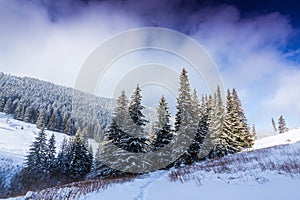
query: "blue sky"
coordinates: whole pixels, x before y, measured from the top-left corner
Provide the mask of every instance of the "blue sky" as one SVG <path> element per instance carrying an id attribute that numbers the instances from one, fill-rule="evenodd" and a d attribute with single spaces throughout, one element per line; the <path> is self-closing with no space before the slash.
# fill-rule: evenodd
<path id="1" fill-rule="evenodd" d="M 171 2 L 166 0 L 140 1 L 129 0 L 123 1 L 100 1 L 92 0 L 78 1 L 64 0 L 60 1 L 42 0 L 2 0 L 0 4 L 0 71 L 16 75 L 34 77 L 73 87 L 82 64 L 91 52 L 100 44 L 112 36 L 128 29 L 151 26 L 170 28 L 186 34 L 201 44 L 217 65 L 223 79 L 225 88 L 237 88 L 245 108 L 250 124 L 256 124 L 260 132 L 272 131 L 271 117 L 278 118 L 283 113 L 290 128 L 300 126 L 300 63 L 300 39 L 299 35 L 300 17 L 297 12 L 300 8 L 296 1 L 267 0 L 262 2 L 255 0 L 250 2 L 234 0 L 217 1 L 175 0 Z M 191 75 L 192 86 L 203 92 L 198 80 Z M 174 66 L 175 70 L 180 71 L 181 66 Z M 173 64 L 174 60 L 169 57 L 168 61 Z M 146 102 L 153 105 L 152 99 Z M 145 60 L 149 60 L 149 56 L 145 56 Z M 135 58 L 140 61 L 143 57 Z M 155 59 L 159 60 L 159 53 Z M 150 98 L 150 94 L 143 94 Z"/>

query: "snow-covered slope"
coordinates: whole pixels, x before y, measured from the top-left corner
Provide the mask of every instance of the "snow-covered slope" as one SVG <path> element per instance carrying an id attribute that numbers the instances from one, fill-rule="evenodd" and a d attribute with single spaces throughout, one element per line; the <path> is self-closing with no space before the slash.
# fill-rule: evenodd
<path id="1" fill-rule="evenodd" d="M 131 181 L 120 183 L 111 184 L 107 187 L 96 189 L 87 183 L 77 183 L 71 186 L 47 189 L 36 194 L 27 193 L 35 195 L 43 195 L 35 198 L 50 199 L 95 199 L 106 200 L 115 199 L 130 200 L 134 199 L 138 200 L 149 199 L 170 199 L 174 200 L 179 199 L 228 199 L 232 200 L 239 199 L 271 199 L 275 200 L 290 199 L 300 200 L 300 194 L 298 190 L 300 183 L 300 127 L 283 134 L 273 136 L 257 140 L 253 148 L 244 152 L 219 159 L 202 162 L 192 166 L 188 166 L 181 169 L 172 169 L 168 171 L 159 171 L 143 175 Z M 15 120 L 7 115 L 0 113 L 0 135 L 2 139 L 0 141 L 0 167 L 15 166 L 22 165 L 25 156 L 31 143 L 34 139 L 39 130 L 34 125 Z M 61 144 L 64 134 L 46 131 L 48 138 L 52 133 L 56 134 L 57 146 Z M 91 141 L 95 148 L 96 144 Z M 24 199 L 23 196 L 18 199 Z M 5 178 L 9 179 L 9 175 Z"/>
<path id="2" fill-rule="evenodd" d="M 4 114 L 5 113 L 0 113 L 0 169 L 0 173 L 5 174 L 5 179 L 6 184 L 9 184 L 11 178 L 16 171 L 23 165 L 25 157 L 29 150 L 31 144 L 34 140 L 40 130 L 36 128 L 36 125 L 27 123 L 17 120 L 13 119 L 12 116 Z M 66 134 L 45 130 L 48 139 L 53 133 L 55 136 L 57 149 L 59 149 L 64 138 L 64 137 L 68 138 L 70 136 L 64 135 Z M 94 150 L 97 148 L 97 143 L 93 140 L 89 140 L 90 144 L 92 144 Z"/>
<path id="3" fill-rule="evenodd" d="M 111 199 L 134 200 L 163 200 L 167 199 L 178 200 L 186 199 L 193 200 L 203 199 L 246 200 L 263 200 L 267 199 L 278 200 L 286 199 L 299 200 L 300 196 L 298 189 L 300 185 L 300 142 L 300 129 L 295 129 L 287 133 L 266 138 L 257 141 L 253 149 L 219 159 L 209 160 L 179 169 L 172 169 L 168 171 L 159 171 L 140 176 L 132 181 L 127 181 L 123 183 L 112 184 L 107 187 L 101 187 L 91 192 L 93 186 L 83 182 L 76 185 L 50 189 L 36 193 L 37 197 L 43 198 L 46 193 L 48 198 L 59 199 L 68 196 L 72 199 L 110 200 Z M 257 149 L 261 147 L 269 147 L 262 149 Z"/>
<path id="4" fill-rule="evenodd" d="M 272 136 L 266 137 L 255 141 L 255 143 L 252 149 L 259 149 L 273 146 L 277 145 L 288 144 L 298 142 L 300 141 L 300 127 L 289 131 L 285 133 L 279 134 Z"/>

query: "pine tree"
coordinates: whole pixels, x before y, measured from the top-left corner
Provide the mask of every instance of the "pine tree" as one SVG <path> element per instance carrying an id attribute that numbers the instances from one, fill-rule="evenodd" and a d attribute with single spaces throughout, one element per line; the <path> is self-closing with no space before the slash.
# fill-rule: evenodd
<path id="1" fill-rule="evenodd" d="M 248 121 L 245 114 L 241 101 L 238 96 L 237 92 L 234 88 L 232 91 L 233 104 L 234 108 L 238 114 L 239 119 L 242 126 L 240 130 L 239 137 L 239 139 L 243 148 L 250 148 L 252 145 L 253 147 L 254 141 L 255 139 L 253 135 L 250 131 L 250 129 L 248 125 Z"/>
<path id="2" fill-rule="evenodd" d="M 209 117 L 209 125 L 208 130 L 207 143 L 210 145 L 211 151 L 209 155 L 209 158 L 219 157 L 224 156 L 225 152 L 224 151 L 223 145 L 221 140 L 221 136 L 223 132 L 224 128 L 224 108 L 221 96 L 221 92 L 219 87 L 218 87 L 214 94 L 214 95 L 213 99 L 211 96 L 211 103 Z"/>
<path id="3" fill-rule="evenodd" d="M 27 122 L 33 122 L 33 109 L 31 105 L 29 106 L 27 106 L 25 110 L 24 117 L 24 121 Z"/>
<path id="4" fill-rule="evenodd" d="M 46 163 L 47 163 L 46 167 L 46 171 L 49 172 L 53 172 L 55 167 L 55 159 L 56 161 L 55 157 L 56 153 L 55 138 L 54 134 L 53 133 L 48 141 L 46 155 Z"/>
<path id="5" fill-rule="evenodd" d="M 69 150 L 68 145 L 67 139 L 64 137 L 63 141 L 61 145 L 60 150 L 56 159 L 56 161 L 55 165 L 56 169 L 59 173 L 66 174 L 68 171 L 69 166 L 70 162 L 69 157 L 67 157 L 71 154 L 67 151 Z"/>
<path id="6" fill-rule="evenodd" d="M 198 156 L 205 136 L 203 135 L 207 134 L 202 132 L 204 127 L 202 126 L 204 125 L 203 122 L 204 122 L 202 116 L 203 113 L 201 112 L 203 111 L 200 105 L 196 90 L 194 90 L 193 97 L 193 107 L 195 112 L 195 116 L 194 117 L 197 124 L 197 128 L 195 136 L 193 141 L 188 150 L 189 155 L 190 155 L 193 162 L 195 162 L 199 160 Z"/>
<path id="7" fill-rule="evenodd" d="M 37 126 L 37 128 L 41 128 L 46 127 L 47 123 L 47 119 L 46 114 L 44 109 L 40 109 L 36 124 Z"/>
<path id="8" fill-rule="evenodd" d="M 68 153 L 68 155 L 70 159 L 69 172 L 70 177 L 77 179 L 83 178 L 85 176 L 90 172 L 92 165 L 91 155 L 88 150 L 85 146 L 83 142 L 81 140 L 79 135 L 76 135 L 74 139 L 69 142 L 73 142 L 72 143 Z"/>
<path id="9" fill-rule="evenodd" d="M 141 95 L 141 91 L 138 85 L 137 85 L 136 89 L 131 98 L 130 104 L 128 108 L 129 116 L 129 121 L 125 114 L 125 116 L 126 122 L 125 131 L 122 131 L 122 135 L 120 137 L 120 147 L 124 150 L 131 152 L 138 153 L 146 152 L 148 150 L 148 146 L 146 142 L 146 139 L 143 128 L 146 124 L 146 122 L 148 122 L 142 112 L 144 108 L 141 103 L 142 96 Z"/>
<path id="10" fill-rule="evenodd" d="M 279 133 L 283 133 L 288 131 L 288 127 L 287 129 L 285 120 L 282 115 L 279 117 L 278 124 L 278 129 Z"/>
<path id="11" fill-rule="evenodd" d="M 10 97 L 6 102 L 6 103 L 3 110 L 5 112 L 3 113 L 10 114 L 11 114 L 12 110 L 12 100 Z"/>
<path id="12" fill-rule="evenodd" d="M 114 111 L 113 116 L 112 122 L 107 133 L 106 134 L 107 139 L 110 140 L 111 143 L 116 145 L 119 147 L 121 146 L 119 145 L 121 136 L 123 135 L 125 130 L 127 130 L 127 126 L 129 118 L 128 107 L 128 101 L 124 90 L 123 90 L 117 101 L 117 105 Z"/>
<path id="13" fill-rule="evenodd" d="M 271 120 L 274 131 L 277 132 L 277 129 L 276 124 L 273 118 Z"/>
<path id="14" fill-rule="evenodd" d="M 14 114 L 14 118 L 19 120 L 23 120 L 23 106 L 21 102 L 19 100 L 19 103 L 16 108 Z"/>
<path id="15" fill-rule="evenodd" d="M 154 129 L 154 135 L 155 135 L 151 145 L 153 151 L 155 151 L 168 144 L 169 144 L 173 137 L 172 131 L 171 130 L 170 119 L 170 115 L 168 105 L 163 95 L 160 100 L 159 105 L 157 109 L 157 119 L 159 119 L 155 122 Z"/>
<path id="16" fill-rule="evenodd" d="M 43 128 L 42 128 L 35 140 L 32 144 L 29 151 L 28 156 L 27 154 L 26 159 L 25 166 L 26 164 L 26 169 L 34 174 L 36 173 L 36 175 L 37 175 L 42 172 L 46 172 L 47 164 L 46 160 L 47 150 L 46 139 L 46 135 Z"/>
<path id="17" fill-rule="evenodd" d="M 198 128 L 197 132 L 200 134 L 199 141 L 200 146 L 199 159 L 203 159 L 208 155 L 209 151 L 208 147 L 206 146 L 207 144 L 205 140 L 206 136 L 207 137 L 209 126 L 209 115 L 211 108 L 211 104 L 212 103 L 208 102 L 212 100 L 208 100 L 202 95 L 200 110 L 200 117 L 199 121 Z"/>
<path id="18" fill-rule="evenodd" d="M 182 141 L 181 142 L 184 147 L 189 147 L 194 140 L 197 130 L 198 121 L 197 117 L 197 113 L 194 106 L 191 91 L 190 84 L 188 79 L 187 70 L 183 69 L 180 76 L 180 85 L 177 100 L 177 107 L 176 105 L 177 110 L 175 122 L 175 130 L 177 134 Z M 190 149 L 186 149 L 183 154 L 175 163 L 175 165 L 187 164 L 191 164 L 193 161 L 193 156 L 189 150 Z M 175 149 L 174 151 L 179 151 Z"/>
<path id="19" fill-rule="evenodd" d="M 255 141 L 257 139 L 257 135 L 255 125 L 253 123 L 252 130 L 252 134 L 254 138 Z"/>

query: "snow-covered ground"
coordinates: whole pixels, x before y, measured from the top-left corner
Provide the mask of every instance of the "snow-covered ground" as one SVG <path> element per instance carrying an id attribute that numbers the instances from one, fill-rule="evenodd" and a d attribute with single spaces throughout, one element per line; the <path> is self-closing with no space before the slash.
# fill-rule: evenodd
<path id="1" fill-rule="evenodd" d="M 278 145 L 295 143 L 296 142 L 300 142 L 300 126 L 299 128 L 293 129 L 287 132 L 282 134 L 278 134 L 273 136 L 265 137 L 261 139 L 255 141 L 255 143 L 252 149 L 259 149 L 273 146 Z"/>
<path id="2" fill-rule="evenodd" d="M 6 183 L 9 184 L 11 178 L 16 171 L 23 165 L 25 157 L 29 150 L 31 144 L 34 140 L 40 130 L 36 128 L 36 125 L 28 123 L 13 119 L 12 116 L 4 114 L 5 113 L 0 113 L 0 173 L 5 174 Z M 68 138 L 68 136 L 64 134 L 56 132 L 45 130 L 48 140 L 53 133 L 55 135 L 57 151 L 58 151 L 64 138 L 64 137 Z M 93 145 L 94 153 L 97 147 L 97 143 L 93 140 L 88 141 Z"/>
<path id="3" fill-rule="evenodd" d="M 223 158 L 204 162 L 188 167 L 180 169 L 172 169 L 168 171 L 160 171 L 147 174 L 130 181 L 123 183 L 113 184 L 105 189 L 100 189 L 83 195 L 79 195 L 77 186 L 57 188 L 50 189 L 50 193 L 56 195 L 51 199 L 65 199 L 67 194 L 75 193 L 76 198 L 83 199 L 107 200 L 114 199 L 130 200 L 167 199 L 177 200 L 186 199 L 228 199 L 232 200 L 239 199 L 270 199 L 274 200 L 291 199 L 300 200 L 300 194 L 298 190 L 300 184 L 300 127 L 283 134 L 273 136 L 257 140 L 253 148 L 244 152 Z M 21 165 L 32 141 L 33 141 L 39 131 L 34 125 L 15 120 L 0 112 L 0 166 Z M 64 134 L 46 131 L 48 137 L 53 133 L 55 133 L 58 148 L 65 136 Z M 95 148 L 97 144 L 93 143 Z M 23 196 L 18 199 L 24 199 Z M 43 194 L 42 190 L 39 194 Z"/>

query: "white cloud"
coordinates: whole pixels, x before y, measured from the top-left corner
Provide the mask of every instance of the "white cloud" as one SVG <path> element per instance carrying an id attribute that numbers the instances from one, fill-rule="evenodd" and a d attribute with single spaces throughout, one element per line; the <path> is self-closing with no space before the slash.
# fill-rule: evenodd
<path id="1" fill-rule="evenodd" d="M 144 25 L 155 25 L 172 28 L 187 32 L 204 46 L 217 64 L 221 72 L 226 87 L 237 88 L 243 102 L 251 123 L 259 124 L 258 130 L 271 129 L 270 118 L 283 114 L 287 116 L 287 122 L 292 126 L 299 125 L 298 114 L 300 110 L 300 94 L 299 96 L 300 86 L 297 82 L 300 77 L 300 67 L 290 62 L 282 50 L 294 32 L 287 17 L 277 13 L 259 15 L 246 18 L 242 18 L 238 10 L 231 6 L 207 7 L 194 12 L 188 7 L 179 14 L 178 9 L 164 1 L 157 1 L 157 6 L 149 6 L 127 0 L 127 4 L 117 3 L 115 8 L 108 2 L 88 4 L 82 10 L 80 5 L 71 17 L 62 17 L 54 23 L 50 20 L 47 11 L 36 3 L 22 3 L 22 1 L 12 0 L 10 1 L 0 1 L 0 70 L 11 74 L 31 76 L 69 86 L 73 86 L 80 67 L 91 51 L 100 43 L 114 34 L 131 28 L 140 27 Z M 71 12 L 66 5 L 60 5 L 66 10 L 64 14 Z M 195 88 L 198 83 L 194 83 Z M 159 8 L 163 5 L 164 9 Z"/>

